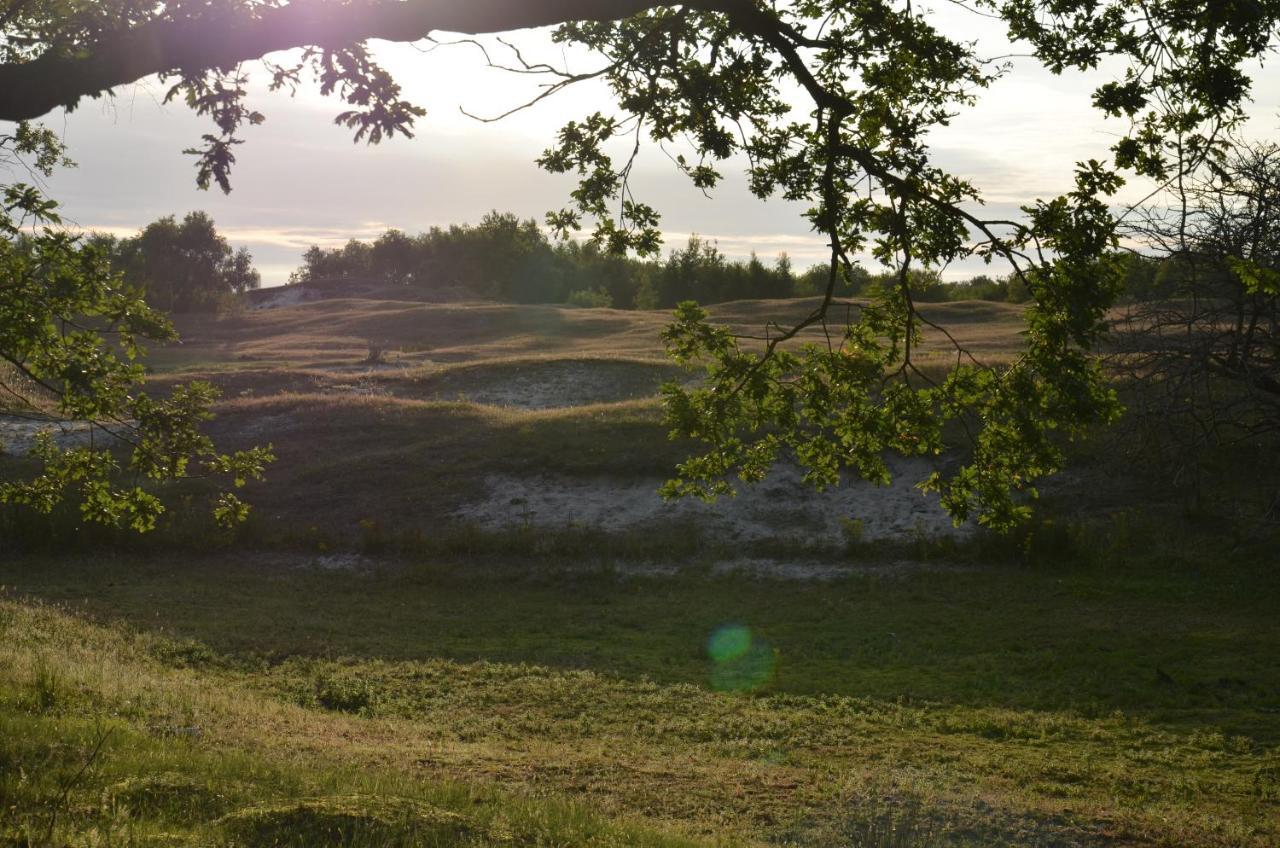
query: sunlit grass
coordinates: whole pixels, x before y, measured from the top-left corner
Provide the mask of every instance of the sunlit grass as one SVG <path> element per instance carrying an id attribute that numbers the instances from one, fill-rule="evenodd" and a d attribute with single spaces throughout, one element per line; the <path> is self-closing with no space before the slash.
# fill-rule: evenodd
<path id="1" fill-rule="evenodd" d="M 695 567 L 685 577 L 659 577 L 544 559 L 355 564 L 353 571 L 328 572 L 301 556 L 31 560 L 4 568 L 0 582 L 166 638 L 94 629 L 49 612 L 7 605 L 7 619 L 45 634 L 12 640 L 0 667 L 18 669 L 29 702 L 84 688 L 92 670 L 98 714 L 126 701 L 175 728 L 201 726 L 200 748 L 257 751 L 291 769 L 311 757 L 357 772 L 422 769 L 433 778 L 578 799 L 603 813 L 666 822 L 688 834 L 750 840 L 789 833 L 807 844 L 844 845 L 849 833 L 877 833 L 898 817 L 917 845 L 1001 845 L 1086 843 L 1103 832 L 1125 833 L 1133 844 L 1266 845 L 1277 836 L 1275 766 L 1280 727 L 1268 710 L 1280 689 L 1271 658 L 1280 647 L 1273 617 L 1278 587 L 1260 560 L 1203 570 L 1205 550 L 1184 539 L 1182 555 L 1147 556 L 1118 538 L 1041 568 L 967 568 L 809 584 L 714 576 Z M 715 642 L 726 627 L 769 649 L 768 673 L 723 674 L 708 649 L 714 644 L 731 664 L 741 639 Z M 155 676 L 170 682 L 143 697 L 130 688 Z M 251 720 L 231 707 L 252 704 Z"/>
<path id="2" fill-rule="evenodd" d="M 573 804 L 527 793 L 508 794 L 425 775 L 406 754 L 419 743 L 391 743 L 394 727 L 306 709 L 255 694 L 224 676 L 209 676 L 157 662 L 165 642 L 83 624 L 52 610 L 0 602 L 0 839 L 15 845 L 179 844 L 272 845 L 685 845 L 689 842 L 633 822 L 612 822 Z"/>

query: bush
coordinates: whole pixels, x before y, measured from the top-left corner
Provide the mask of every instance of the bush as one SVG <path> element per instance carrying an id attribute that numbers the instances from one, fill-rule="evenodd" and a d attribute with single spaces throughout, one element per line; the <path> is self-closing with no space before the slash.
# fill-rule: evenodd
<path id="1" fill-rule="evenodd" d="M 585 308 L 612 308 L 613 300 L 610 294 L 602 289 L 585 289 L 574 291 L 568 296 L 566 303 L 571 306 Z"/>
<path id="2" fill-rule="evenodd" d="M 316 678 L 314 690 L 315 702 L 326 709 L 340 712 L 363 713 L 373 705 L 374 696 L 368 684 L 364 681 L 353 677 L 322 673 Z"/>

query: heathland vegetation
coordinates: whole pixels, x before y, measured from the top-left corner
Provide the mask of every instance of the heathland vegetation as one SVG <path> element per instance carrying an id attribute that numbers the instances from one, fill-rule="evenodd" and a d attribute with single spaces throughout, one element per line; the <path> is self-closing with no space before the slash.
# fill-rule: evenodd
<path id="1" fill-rule="evenodd" d="M 0 0 L 0 121 L 0 296 L 0 846 L 723 846 L 1263 848 L 1280 842 L 1280 579 L 1274 562 L 1280 510 L 1280 275 L 1274 147 L 1241 142 L 1255 65 L 1280 37 L 1276 3 L 984 0 L 959 4 L 1053 74 L 1108 67 L 1090 102 L 1122 129 L 1106 158 L 1077 162 L 1071 186 L 1006 218 L 984 206 L 978 187 L 934 161 L 932 135 L 1004 75 L 1019 72 L 916 3 L 734 0 L 212 0 L 153 3 Z M 152 74 L 214 127 L 191 152 L 199 185 L 229 191 L 241 130 L 265 120 L 250 104 L 253 73 L 286 92 L 314 81 L 346 104 L 336 120 L 361 141 L 409 134 L 421 116 L 366 40 L 418 41 L 438 30 L 476 34 L 551 24 L 566 56 L 591 54 L 597 70 L 577 75 L 497 40 L 489 60 L 542 81 L 541 98 L 590 79 L 610 90 L 611 105 L 562 127 L 538 164 L 577 183 L 539 227 L 512 217 L 308 254 L 304 270 L 335 264 L 282 297 L 249 297 L 254 275 L 202 214 L 163 220 L 124 242 L 75 236 L 40 181 L 68 162 L 61 136 L 33 120 Z M 730 262 L 700 240 L 660 261 L 659 214 L 630 184 L 635 153 L 649 140 L 699 189 L 715 188 L 725 163 L 744 162 L 752 193 L 798 200 L 832 252 L 823 278 L 780 262 Z M 930 271 L 979 255 L 1009 276 L 947 287 Z M 1121 215 L 1115 194 L 1126 179 L 1175 189 Z M 867 253 L 891 273 L 870 279 L 849 258 Z M 1157 257 L 1148 263 L 1120 250 L 1136 238 Z"/>
<path id="2" fill-rule="evenodd" d="M 622 529 L 574 523 L 588 497 L 621 511 L 648 497 L 688 446 L 667 441 L 656 387 L 677 372 L 661 356 L 663 313 L 484 303 L 446 304 L 336 297 L 269 309 L 180 318 L 185 343 L 153 350 L 151 389 L 204 379 L 224 392 L 209 433 L 230 448 L 271 441 L 279 459 L 250 494 L 256 510 L 235 529 L 218 528 L 201 507 L 203 480 L 164 493 L 174 506 L 146 536 L 89 525 L 68 505 L 45 517 L 15 506 L 1 509 L 0 714 L 5 834 L 21 845 L 67 843 L 565 845 L 791 844 L 824 846 L 1269 845 L 1276 837 L 1280 739 L 1274 610 L 1280 599 L 1265 508 L 1276 454 L 1244 445 L 1216 449 L 1196 492 L 1161 463 L 1136 419 L 1072 453 L 1074 476 L 1045 491 L 1037 520 L 1009 538 L 973 532 L 880 534 L 874 512 L 849 512 L 841 539 L 822 539 L 815 523 L 836 501 L 803 498 L 795 481 L 771 480 L 755 521 L 773 522 L 771 537 L 746 541 L 718 532 L 708 513 L 658 514 Z M 969 302 L 926 307 L 985 358 L 1013 355 L 1022 329 L 1022 306 Z M 713 307 L 716 322 L 745 329 L 812 309 L 812 301 L 751 301 Z M 922 361 L 946 362 L 947 339 L 925 339 Z M 841 488 L 879 498 L 888 492 L 850 479 Z M 9 457 L 4 474 L 28 474 L 30 459 Z M 383 363 L 368 363 L 368 339 L 382 345 Z"/>
<path id="3" fill-rule="evenodd" d="M 669 441 L 658 387 L 695 376 L 663 355 L 668 312 L 476 301 L 433 303 L 398 283 L 371 299 L 334 285 L 299 303 L 177 315 L 181 343 L 152 346 L 147 391 L 205 382 L 222 395 L 203 431 L 231 451 L 271 443 L 267 482 L 247 486 L 255 510 L 234 527 L 219 526 L 204 507 L 216 481 L 194 478 L 153 488 L 169 506 L 147 535 L 88 522 L 75 502 L 41 514 L 17 503 L 0 507 L 0 764 L 0 835 L 17 845 L 514 845 L 1105 846 L 1267 846 L 1280 836 L 1280 726 L 1276 720 L 1279 585 L 1274 567 L 1276 456 L 1269 440 L 1220 439 L 1169 463 L 1177 420 L 1133 415 L 1071 450 L 1071 474 L 1044 489 L 1036 517 L 1008 537 L 923 521 L 937 502 L 845 478 L 838 492 L 818 496 L 785 475 L 714 509 L 643 510 L 690 444 Z M 920 367 L 944 374 L 958 345 L 989 362 L 1012 362 L 1025 330 L 1025 305 L 974 300 L 921 305 L 932 325 L 915 340 Z M 818 299 L 733 301 L 709 307 L 714 324 L 740 334 L 810 314 Z M 0 460 L 7 481 L 36 473 L 38 459 L 20 452 Z M 1154 275 L 1164 285 L 1224 286 L 1181 269 Z M 1160 397 L 1115 371 L 1127 406 Z M 873 505 L 915 499 L 902 530 Z M 934 465 L 896 469 L 921 476 L 957 458 L 949 451 Z M 871 302 L 862 296 L 837 302 L 855 314 Z M 823 343 L 817 325 L 796 340 Z M 842 509 L 834 537 L 823 523 Z"/>

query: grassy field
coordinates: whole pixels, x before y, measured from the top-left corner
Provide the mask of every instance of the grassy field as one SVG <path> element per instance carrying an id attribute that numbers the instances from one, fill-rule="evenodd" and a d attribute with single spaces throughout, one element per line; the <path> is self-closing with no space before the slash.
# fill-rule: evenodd
<path id="1" fill-rule="evenodd" d="M 327 769 L 354 771 L 351 784 L 392 780 L 465 785 L 563 805 L 569 798 L 600 813 L 694 838 L 838 846 L 893 819 L 916 835 L 899 842 L 853 840 L 852 844 L 956 845 L 1093 844 L 1268 845 L 1279 837 L 1280 727 L 1276 580 L 1263 560 L 1206 573 L 1197 552 L 1158 561 L 1115 548 L 1128 567 L 1097 561 L 1061 562 L 1051 568 L 950 566 L 819 583 L 781 582 L 691 571 L 675 578 L 541 560 L 381 562 L 350 571 L 327 571 L 302 556 L 35 558 L 5 565 L 0 579 L 12 588 L 4 609 L 6 720 L 50 728 L 79 726 L 81 739 L 108 716 L 142 737 L 155 725 L 199 729 L 198 736 L 152 739 L 158 757 L 192 757 L 186 777 L 220 784 L 216 762 L 252 755 L 240 768 L 294 771 L 338 791 Z M 91 826 L 103 780 L 148 776 L 129 756 L 92 770 L 94 784 L 77 789 L 68 828 Z M 48 743 L 5 755 L 27 773 L 58 751 L 73 764 L 84 748 Z M 32 817 L 40 786 L 5 790 Z M 268 783 L 285 800 L 327 793 Z M 716 642 L 746 639 L 747 648 L 716 659 Z M 29 606 L 33 597 L 58 602 L 58 612 Z"/>
<path id="2" fill-rule="evenodd" d="M 239 535 L 213 535 L 194 501 L 154 538 L 135 542 L 76 528 L 73 515 L 0 524 L 26 547 L 0 551 L 0 845 L 406 845 L 1203 846 L 1268 846 L 1280 843 L 1280 588 L 1272 539 L 1152 496 L 1138 477 L 1123 486 L 1108 455 L 1082 453 L 1073 484 L 1054 491 L 1033 530 L 1010 539 L 917 537 L 810 549 L 709 537 L 685 523 L 615 534 L 576 526 L 555 530 L 516 519 L 506 531 L 457 525 L 452 512 L 493 478 L 658 480 L 688 447 L 666 441 L 653 388 L 674 373 L 659 357 L 660 314 L 533 307 L 325 301 L 216 321 L 189 321 L 184 345 L 157 352 L 155 385 L 203 375 L 225 389 L 214 431 L 225 444 L 273 441 L 282 460 L 252 493 L 256 517 Z M 1021 329 L 1016 308 L 963 302 L 933 307 L 987 357 L 1008 356 Z M 721 304 L 718 318 L 744 327 L 812 307 L 797 302 Z M 384 352 L 381 366 L 362 365 L 372 343 Z"/>
<path id="3" fill-rule="evenodd" d="M 689 842 L 632 822 L 605 820 L 579 806 L 529 794 L 505 795 L 490 787 L 443 780 L 385 757 L 388 739 L 404 729 L 395 724 L 309 710 L 259 694 L 229 677 L 181 668 L 173 659 L 190 655 L 191 646 L 88 624 L 42 606 L 0 603 L 0 745 L 0 838 L 13 845 L 422 845 L 443 846 L 607 844 L 612 845 L 681 845 Z"/>
<path id="4" fill-rule="evenodd" d="M 149 361 L 157 371 L 197 371 L 214 365 L 219 370 L 253 367 L 353 368 L 366 358 L 372 344 L 388 354 L 391 365 L 432 369 L 444 364 L 564 357 L 587 358 L 635 358 L 661 362 L 662 348 L 659 333 L 670 317 L 666 311 L 575 309 L 546 305 L 468 304 L 425 304 L 416 302 L 331 299 L 280 309 L 249 311 L 230 316 L 178 316 L 183 344 L 154 351 Z M 921 305 L 922 316 L 948 327 L 960 342 L 992 357 L 1018 350 L 1022 308 L 1015 305 L 974 301 Z M 708 307 L 712 317 L 734 329 L 755 334 L 769 321 L 785 325 L 810 313 L 819 300 L 812 298 L 783 301 L 737 301 Z M 948 348 L 943 337 L 927 332 L 923 352 L 941 356 Z M 838 318 L 859 307 L 852 300 L 832 307 Z M 816 326 L 802 334 L 802 340 L 826 340 L 822 328 Z"/>

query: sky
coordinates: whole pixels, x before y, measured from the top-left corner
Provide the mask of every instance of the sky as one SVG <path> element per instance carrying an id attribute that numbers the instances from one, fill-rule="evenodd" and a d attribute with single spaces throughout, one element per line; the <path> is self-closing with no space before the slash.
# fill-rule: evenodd
<path id="1" fill-rule="evenodd" d="M 250 105 L 267 115 L 265 124 L 244 130 L 230 195 L 196 189 L 194 160 L 180 151 L 196 144 L 211 127 L 180 104 L 162 105 L 164 88 L 154 79 L 116 90 L 114 98 L 86 102 L 71 114 L 53 113 L 44 122 L 62 135 L 79 167 L 58 172 L 46 184 L 69 220 L 84 228 L 129 235 L 159 217 L 203 208 L 233 244 L 250 248 L 265 285 L 284 284 L 308 245 L 337 246 L 351 238 L 373 238 L 391 226 L 413 233 L 438 225 L 475 222 L 492 209 L 541 220 L 545 212 L 565 205 L 573 178 L 543 172 L 533 163 L 562 123 L 608 107 L 608 92 L 600 86 L 573 88 L 498 123 L 481 123 L 461 113 L 497 115 L 535 92 L 528 80 L 485 67 L 480 51 L 466 44 L 424 50 L 423 46 L 377 43 L 373 51 L 400 82 L 409 100 L 428 109 L 413 139 L 397 138 L 377 146 L 353 145 L 349 131 L 331 123 L 343 105 L 304 87 L 292 98 L 254 85 Z M 1069 189 L 1074 161 L 1103 157 L 1123 127 L 1103 120 L 1089 104 L 1092 88 L 1115 75 L 1116 68 L 1055 76 L 1022 58 L 1011 73 L 982 95 L 982 101 L 930 136 L 935 161 L 980 187 L 990 212 L 998 213 Z M 725 163 L 725 180 L 709 199 L 690 185 L 661 150 L 650 146 L 642 155 L 632 182 L 636 195 L 659 210 L 667 250 L 682 246 L 692 232 L 714 240 L 730 257 L 790 255 L 796 267 L 826 260 L 825 239 L 810 232 L 801 205 L 751 197 L 739 163 Z M 1280 76 L 1271 65 L 1256 72 L 1248 135 L 1275 139 L 1280 122 Z M 1013 49 L 991 25 L 940 1 L 939 24 L 978 39 L 980 52 L 999 56 Z M 589 55 L 563 53 L 542 30 L 510 36 L 530 57 L 579 70 L 596 66 Z M 944 276 L 957 280 L 985 271 L 979 259 L 948 267 Z M 1123 197 L 1139 197 L 1147 187 L 1133 184 Z"/>

